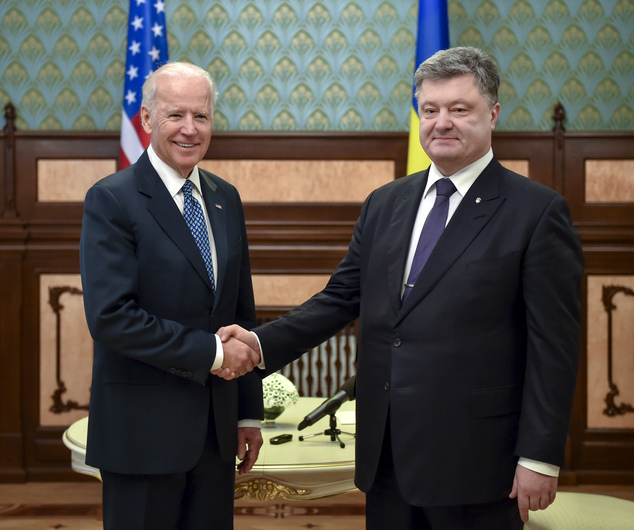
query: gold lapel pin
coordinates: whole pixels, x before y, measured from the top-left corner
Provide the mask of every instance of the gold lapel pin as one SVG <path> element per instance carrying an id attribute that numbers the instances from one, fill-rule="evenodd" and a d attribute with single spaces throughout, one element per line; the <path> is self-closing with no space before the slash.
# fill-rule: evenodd
<path id="1" fill-rule="evenodd" d="M 215 206 L 217 208 L 220 210 L 222 210 L 222 206 L 221 205 L 216 203 Z"/>

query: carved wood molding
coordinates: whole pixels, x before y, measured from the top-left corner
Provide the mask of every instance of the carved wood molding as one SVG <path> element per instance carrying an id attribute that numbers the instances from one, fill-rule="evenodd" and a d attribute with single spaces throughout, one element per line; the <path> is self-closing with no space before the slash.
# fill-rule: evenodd
<path id="1" fill-rule="evenodd" d="M 3 131 L 5 137 L 4 148 L 4 171 L 5 175 L 4 184 L 4 198 L 1 217 L 6 219 L 17 218 L 18 214 L 16 209 L 15 198 L 15 130 L 15 106 L 9 101 L 4 108 L 5 112 L 4 116 L 6 121 Z"/>
<path id="2" fill-rule="evenodd" d="M 61 318 L 64 307 L 61 302 L 61 297 L 67 293 L 71 295 L 83 295 L 83 291 L 77 288 L 68 286 L 55 286 L 49 288 L 49 302 L 55 314 L 56 322 L 56 327 L 55 336 L 56 342 L 55 346 L 56 350 L 56 376 L 57 388 L 51 396 L 53 404 L 48 409 L 55 414 L 60 414 L 74 410 L 88 410 L 88 404 L 82 405 L 73 400 L 63 401 L 62 395 L 67 392 L 67 388 L 61 376 L 62 369 L 61 368 Z"/>
<path id="3" fill-rule="evenodd" d="M 610 389 L 605 398 L 605 402 L 607 406 L 603 413 L 608 416 L 612 417 L 632 412 L 634 412 L 634 408 L 631 404 L 623 403 L 617 405 L 614 400 L 620 392 L 613 378 L 613 338 L 612 334 L 613 326 L 613 313 L 617 308 L 613 300 L 617 294 L 622 293 L 627 296 L 634 296 L 634 290 L 624 286 L 609 285 L 603 286 L 602 299 L 608 318 L 607 330 L 608 336 L 608 356 L 607 360 L 608 364 L 608 384 Z"/>
<path id="4" fill-rule="evenodd" d="M 288 500 L 296 499 L 298 497 L 311 494 L 311 490 L 307 489 L 296 489 L 292 487 L 278 483 L 272 480 L 263 478 L 257 478 L 244 482 L 236 483 L 234 490 L 234 499 L 238 499 L 246 497 L 259 501 L 268 501 L 280 498 Z"/>

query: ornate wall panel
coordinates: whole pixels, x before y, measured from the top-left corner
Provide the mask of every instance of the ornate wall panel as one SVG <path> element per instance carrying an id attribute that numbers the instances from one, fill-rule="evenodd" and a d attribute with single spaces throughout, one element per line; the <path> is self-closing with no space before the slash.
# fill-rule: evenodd
<path id="1" fill-rule="evenodd" d="M 634 429 L 634 325 L 634 276 L 608 276 L 592 275 L 588 277 L 587 297 L 588 302 L 587 357 L 587 406 L 587 428 L 620 429 Z"/>
<path id="2" fill-rule="evenodd" d="M 65 426 L 87 415 L 92 369 L 93 342 L 88 330 L 83 307 L 83 299 L 79 274 L 70 275 L 42 274 L 40 280 L 40 426 Z"/>
<path id="3" fill-rule="evenodd" d="M 288 0 L 281 2 L 219 0 L 169 0 L 165 2 L 170 60 L 188 60 L 210 70 L 221 90 L 215 118 L 216 130 L 404 131 L 408 128 L 416 36 L 417 0 Z M 500 131 L 550 131 L 550 109 L 559 100 L 568 108 L 567 130 L 634 130 L 634 95 L 631 82 L 634 70 L 634 4 L 629 0 L 448 0 L 451 45 L 475 45 L 495 55 L 502 72 Z M 119 130 L 122 100 L 129 0 L 40 0 L 36 1 L 6 0 L 0 3 L 0 105 L 12 100 L 17 108 L 19 129 L 46 130 Z"/>

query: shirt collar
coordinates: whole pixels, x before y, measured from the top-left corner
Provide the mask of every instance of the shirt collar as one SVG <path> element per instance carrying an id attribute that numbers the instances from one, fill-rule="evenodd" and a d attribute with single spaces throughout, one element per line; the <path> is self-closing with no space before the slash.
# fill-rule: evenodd
<path id="1" fill-rule="evenodd" d="M 460 170 L 449 177 L 462 197 L 464 197 L 471 186 L 493 158 L 493 153 L 491 147 L 488 152 L 482 157 L 471 164 Z M 428 179 L 424 194 L 424 198 L 428 193 L 432 186 L 439 180 L 445 177 L 438 169 L 433 162 L 430 166 Z"/>
<path id="2" fill-rule="evenodd" d="M 153 149 L 152 145 L 150 144 L 147 149 L 149 159 L 152 165 L 167 188 L 171 196 L 173 197 L 180 192 L 184 182 L 183 177 L 174 169 L 163 161 L 156 153 Z M 196 164 L 188 178 L 192 183 L 194 188 L 202 195 L 200 185 L 200 178 L 198 168 Z"/>

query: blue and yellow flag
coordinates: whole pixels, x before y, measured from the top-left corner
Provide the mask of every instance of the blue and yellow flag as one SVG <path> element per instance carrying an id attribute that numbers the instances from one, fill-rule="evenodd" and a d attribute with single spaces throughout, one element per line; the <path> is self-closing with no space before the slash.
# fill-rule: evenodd
<path id="1" fill-rule="evenodd" d="M 449 34 L 447 4 L 447 0 L 419 0 L 417 44 L 415 69 L 424 61 L 438 51 L 449 47 Z M 411 113 L 407 165 L 407 175 L 427 168 L 431 161 L 420 145 L 419 134 L 419 120 L 417 102 L 413 96 Z"/>

